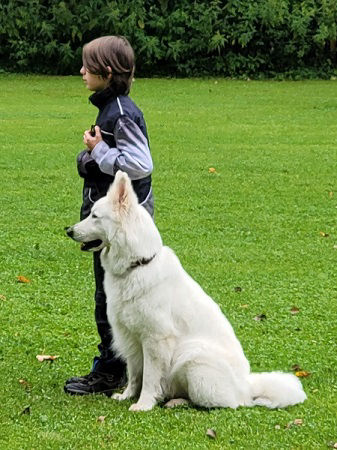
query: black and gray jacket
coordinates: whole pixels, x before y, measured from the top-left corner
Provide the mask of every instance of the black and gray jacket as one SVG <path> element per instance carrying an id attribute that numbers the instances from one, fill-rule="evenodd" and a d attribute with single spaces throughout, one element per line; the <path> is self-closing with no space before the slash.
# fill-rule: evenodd
<path id="1" fill-rule="evenodd" d="M 130 177 L 140 204 L 153 216 L 153 200 L 151 184 L 151 176 L 153 165 L 149 147 L 145 121 L 142 113 L 128 96 L 115 96 L 109 88 L 92 95 L 88 100 L 100 110 L 95 123 L 100 127 L 103 140 L 96 145 L 90 154 L 86 149 L 77 156 L 77 163 L 79 175 L 84 178 L 83 197 L 83 202 L 81 210 L 81 220 L 89 215 L 94 202 L 106 195 L 108 188 L 114 179 L 115 173 L 119 170 L 125 171 Z"/>

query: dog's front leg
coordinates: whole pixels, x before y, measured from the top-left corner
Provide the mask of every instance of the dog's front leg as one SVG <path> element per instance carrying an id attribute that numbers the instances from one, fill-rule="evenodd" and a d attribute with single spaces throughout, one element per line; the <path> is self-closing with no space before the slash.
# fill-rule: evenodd
<path id="1" fill-rule="evenodd" d="M 169 350 L 165 344 L 165 342 L 154 342 L 149 345 L 144 345 L 143 350 L 143 382 L 140 396 L 137 402 L 132 405 L 129 409 L 131 411 L 144 411 L 151 410 L 164 396 L 162 382 L 166 379 L 168 372 L 168 358 Z"/>
<path id="2" fill-rule="evenodd" d="M 143 366 L 142 353 L 135 355 L 126 359 L 128 376 L 128 381 L 127 386 L 122 393 L 117 393 L 112 396 L 113 399 L 120 401 L 126 400 L 137 396 L 141 390 L 142 376 Z"/>

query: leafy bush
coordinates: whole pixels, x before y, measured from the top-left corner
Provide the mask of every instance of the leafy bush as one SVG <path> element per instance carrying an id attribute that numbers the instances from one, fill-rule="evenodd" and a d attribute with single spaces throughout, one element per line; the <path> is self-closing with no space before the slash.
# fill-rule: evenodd
<path id="1" fill-rule="evenodd" d="M 81 65 L 81 51 L 83 44 L 98 36 L 110 34 L 124 34 L 130 39 L 137 56 L 137 75 L 151 75 L 156 74 L 186 76 L 209 75 L 240 77 L 276 76 L 280 74 L 303 74 L 315 76 L 330 76 L 336 68 L 337 7 L 335 0 L 194 0 L 110 0 L 71 0 L 67 1 L 53 0 L 4 0 L 0 5 L 0 63 L 3 70 L 22 71 L 59 74 L 77 73 Z"/>

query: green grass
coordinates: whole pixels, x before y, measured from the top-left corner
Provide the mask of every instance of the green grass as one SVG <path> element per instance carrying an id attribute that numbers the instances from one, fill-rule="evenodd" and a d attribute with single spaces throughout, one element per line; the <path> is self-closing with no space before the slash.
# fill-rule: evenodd
<path id="1" fill-rule="evenodd" d="M 82 132 L 94 122 L 97 110 L 87 102 L 87 94 L 79 77 L 51 77 L 2 75 L 0 101 L 0 193 L 1 197 L 0 244 L 0 449 L 92 449 L 101 448 L 136 449 L 275 449 L 324 449 L 337 440 L 337 347 L 337 290 L 336 286 L 337 246 L 336 212 L 337 202 L 337 82 L 252 82 L 217 80 L 136 80 L 132 93 L 147 119 L 155 167 L 153 182 L 156 199 L 156 221 L 165 243 L 175 250 L 187 270 L 220 305 L 234 327 L 254 371 L 275 370 L 291 371 L 292 365 L 298 364 L 312 375 L 302 380 L 309 399 L 302 405 L 273 411 L 261 408 L 217 409 L 209 411 L 184 407 L 172 411 L 157 407 L 150 413 L 128 413 L 129 402 L 119 404 L 101 396 L 87 398 L 69 397 L 63 393 L 63 383 L 68 376 L 87 373 L 98 342 L 93 315 L 93 281 L 91 255 L 80 253 L 78 246 L 65 237 L 63 228 L 78 221 L 82 183 L 76 173 L 75 156 L 82 148 Z M 38 363 L 36 354 L 60 355 L 54 363 Z M 217 437 L 214 441 L 205 435 L 208 428 L 216 429 Z M 253 318 L 262 312 L 268 317 L 259 323 Z M 18 275 L 28 277 L 30 283 L 17 283 Z M 298 417 L 304 424 L 286 427 Z M 293 305 L 300 309 L 294 316 L 290 311 Z M 98 416 L 106 416 L 104 423 L 97 422 Z M 21 414 L 28 405 L 31 414 Z M 208 173 L 211 166 L 217 173 Z"/>

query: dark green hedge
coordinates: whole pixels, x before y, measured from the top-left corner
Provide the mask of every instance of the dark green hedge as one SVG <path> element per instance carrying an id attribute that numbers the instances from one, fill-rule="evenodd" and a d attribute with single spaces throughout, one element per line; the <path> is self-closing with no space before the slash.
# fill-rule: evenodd
<path id="1" fill-rule="evenodd" d="M 134 47 L 137 57 L 137 75 L 169 75 L 186 76 L 207 75 L 243 77 L 275 76 L 279 75 L 331 77 L 336 68 L 336 46 L 337 0 L 189 0 L 118 0 L 114 1 L 92 0 L 63 1 L 55 0 L 2 0 L 0 7 L 0 66 L 2 70 L 59 74 L 77 73 L 81 65 L 81 49 L 83 44 L 98 36 L 110 34 L 122 34 L 127 36 Z"/>

